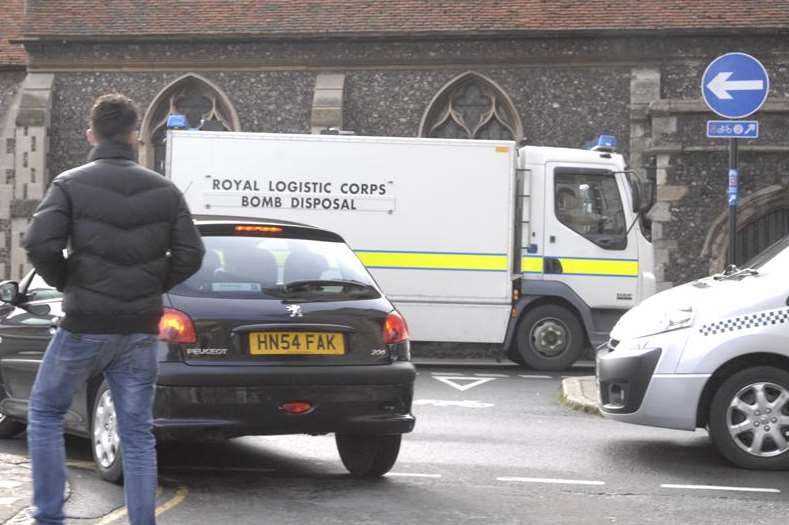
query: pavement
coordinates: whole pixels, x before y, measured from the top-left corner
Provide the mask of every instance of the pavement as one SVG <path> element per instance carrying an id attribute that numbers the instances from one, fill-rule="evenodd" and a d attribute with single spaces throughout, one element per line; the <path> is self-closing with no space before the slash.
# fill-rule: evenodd
<path id="1" fill-rule="evenodd" d="M 29 460 L 23 456 L 0 453 L 0 523 L 5 523 L 31 504 L 32 486 Z"/>
<path id="2" fill-rule="evenodd" d="M 562 379 L 560 399 L 563 404 L 573 409 L 593 414 L 600 414 L 597 398 L 597 390 L 595 376 L 582 376 L 580 377 L 567 377 Z"/>

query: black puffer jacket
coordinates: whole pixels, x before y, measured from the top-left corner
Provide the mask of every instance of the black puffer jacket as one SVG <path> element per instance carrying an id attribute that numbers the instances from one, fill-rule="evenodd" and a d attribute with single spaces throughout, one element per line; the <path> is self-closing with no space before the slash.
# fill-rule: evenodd
<path id="1" fill-rule="evenodd" d="M 200 269 L 204 248 L 181 192 L 162 176 L 135 163 L 132 146 L 108 142 L 94 148 L 87 164 L 63 173 L 55 178 L 33 217 L 24 242 L 30 260 L 44 281 L 64 292 L 64 318 L 60 326 L 77 333 L 157 333 L 162 310 L 162 294 Z M 65 258 L 62 251 L 68 247 L 69 256 Z"/>

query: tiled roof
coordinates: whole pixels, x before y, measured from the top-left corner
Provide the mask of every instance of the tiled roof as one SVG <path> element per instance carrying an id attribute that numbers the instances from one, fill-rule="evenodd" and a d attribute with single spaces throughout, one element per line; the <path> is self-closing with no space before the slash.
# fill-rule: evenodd
<path id="1" fill-rule="evenodd" d="M 200 0 L 73 0 L 68 1 L 28 0 L 28 15 L 24 32 L 26 36 L 50 37 L 207 36 L 239 35 L 263 37 L 314 36 L 372 36 L 430 34 L 558 33 L 580 31 L 703 31 L 747 29 L 764 30 L 789 30 L 789 0 L 242 0 L 222 1 Z"/>
<path id="2" fill-rule="evenodd" d="M 7 66 L 11 66 L 24 65 L 28 59 L 22 46 L 18 44 L 10 44 L 9 40 L 16 38 L 20 35 L 24 14 L 24 0 L 2 0 L 2 6 L 0 9 L 0 67 Z"/>

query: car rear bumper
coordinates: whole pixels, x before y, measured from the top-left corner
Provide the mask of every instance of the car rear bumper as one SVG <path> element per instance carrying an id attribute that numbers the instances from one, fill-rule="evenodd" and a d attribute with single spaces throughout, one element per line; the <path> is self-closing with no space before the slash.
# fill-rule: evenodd
<path id="1" fill-rule="evenodd" d="M 177 437 L 186 433 L 216 433 L 231 436 L 247 435 L 348 433 L 357 434 L 400 434 L 412 431 L 416 422 L 411 412 L 415 371 L 411 363 L 404 362 L 387 365 L 363 366 L 280 367 L 191 366 L 180 363 L 161 363 L 154 413 L 157 432 L 162 437 Z M 287 402 L 309 402 L 314 408 L 305 414 L 295 415 L 284 412 L 280 407 Z"/>

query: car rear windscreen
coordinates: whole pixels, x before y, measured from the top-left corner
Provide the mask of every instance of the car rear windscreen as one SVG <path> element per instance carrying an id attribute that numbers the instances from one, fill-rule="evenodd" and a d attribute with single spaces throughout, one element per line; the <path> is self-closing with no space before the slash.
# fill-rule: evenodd
<path id="1" fill-rule="evenodd" d="M 381 297 L 377 287 L 367 271 L 353 252 L 342 242 L 270 236 L 209 235 L 203 237 L 206 253 L 200 270 L 186 281 L 172 289 L 169 293 L 177 295 L 198 297 L 259 299 L 263 298 L 317 300 L 365 299 Z"/>

